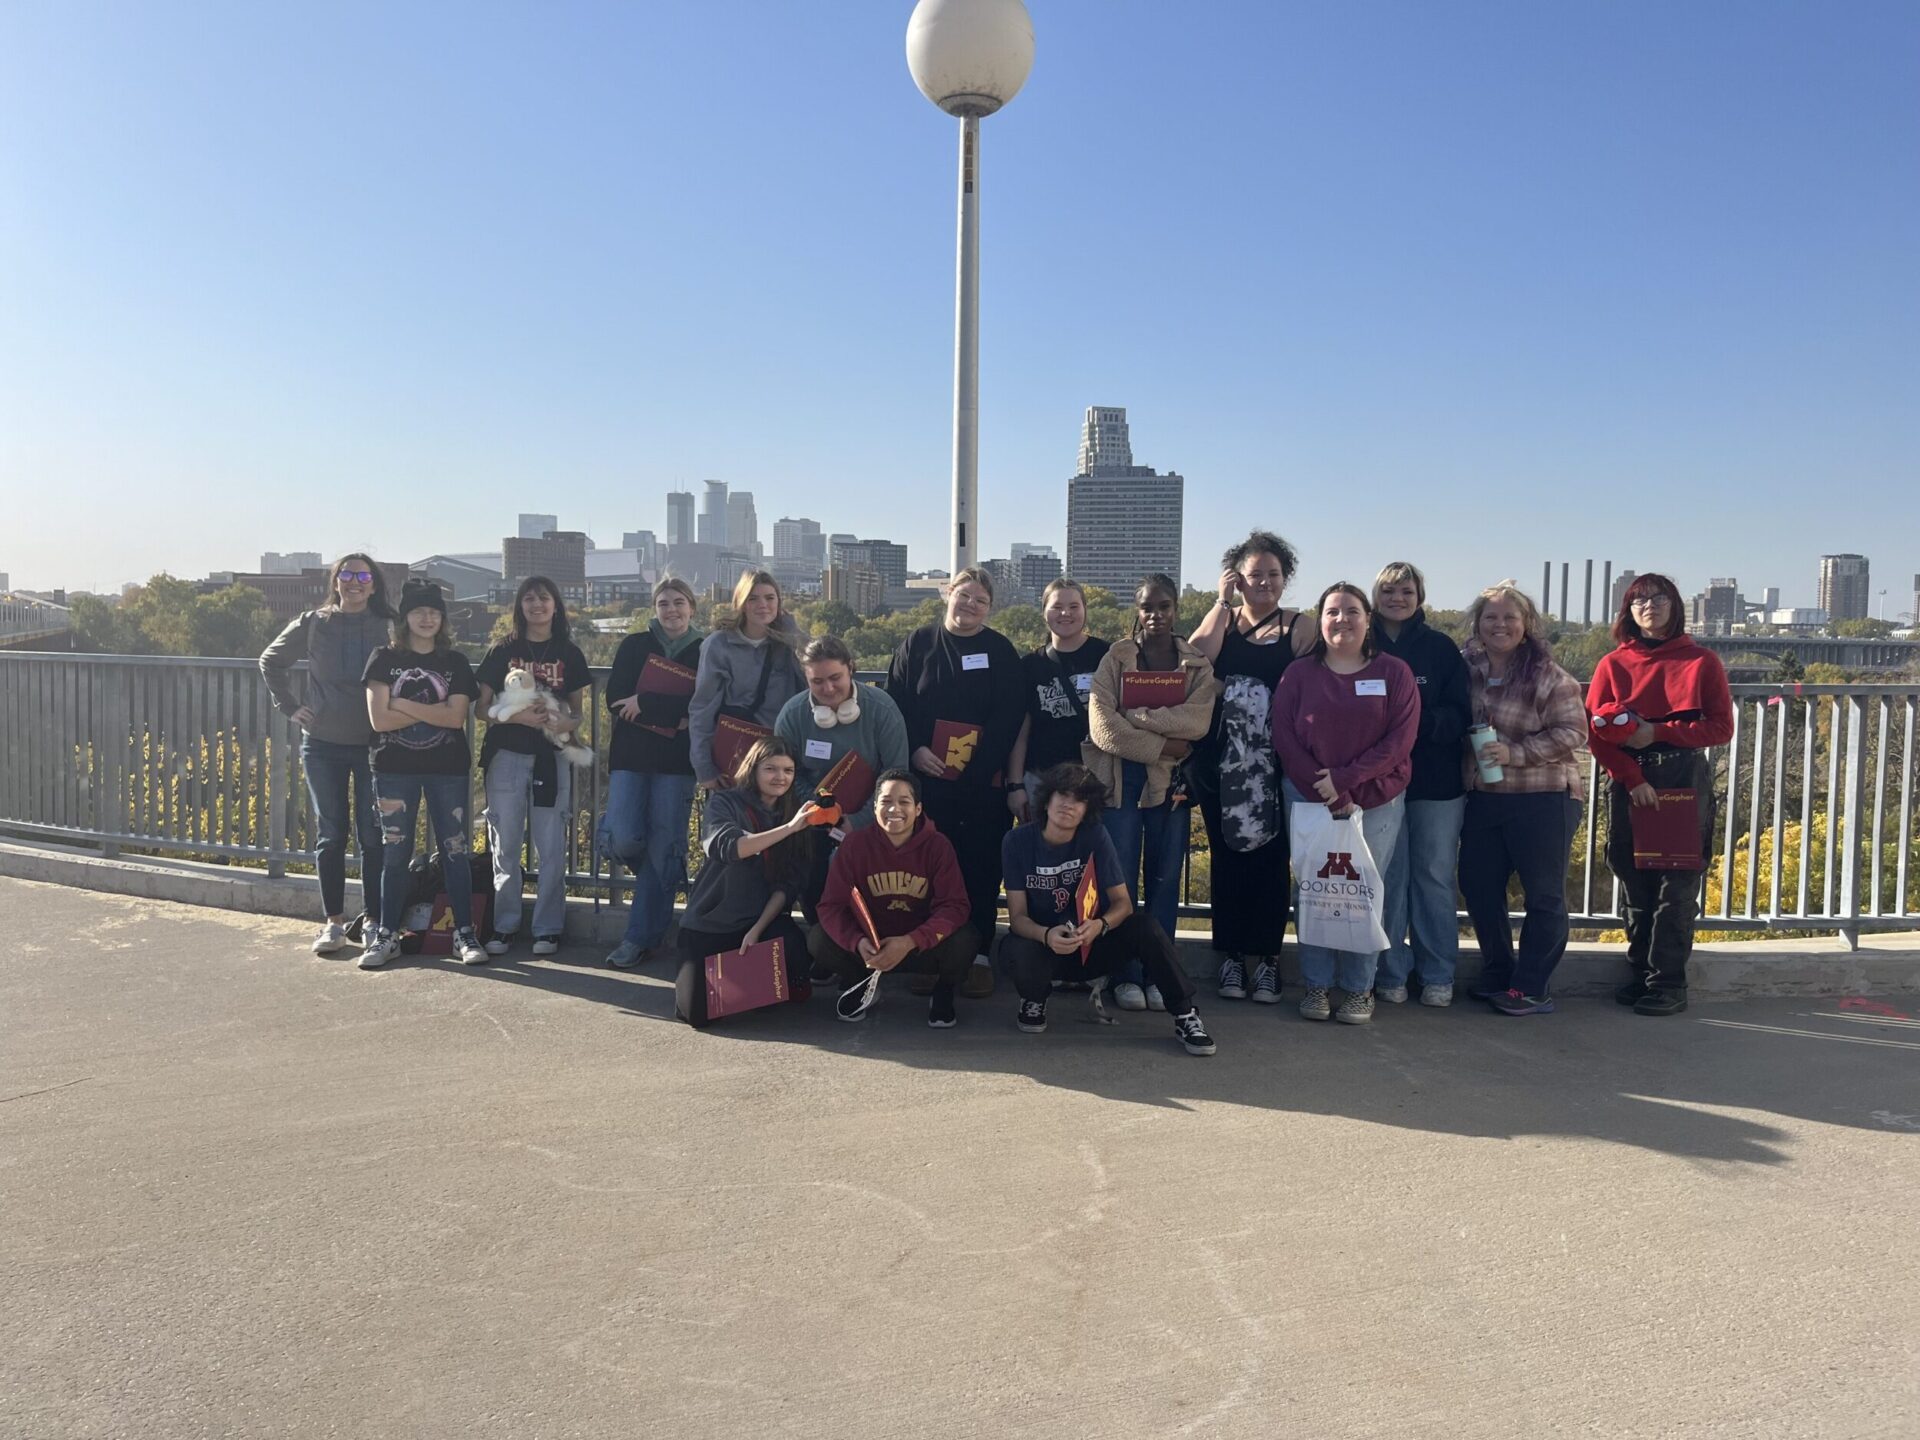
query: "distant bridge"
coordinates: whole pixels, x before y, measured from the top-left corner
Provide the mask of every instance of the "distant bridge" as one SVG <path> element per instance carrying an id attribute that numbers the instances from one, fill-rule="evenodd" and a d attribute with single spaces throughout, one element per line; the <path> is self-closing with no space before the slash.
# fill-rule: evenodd
<path id="1" fill-rule="evenodd" d="M 1900 672 L 1920 665 L 1920 641 L 1910 640 L 1777 635 L 1773 636 L 1695 636 L 1697 643 L 1721 656 L 1731 668 L 1753 669 L 1757 664 L 1775 665 L 1784 654 L 1793 653 L 1801 664 L 1831 664 L 1850 671 Z"/>

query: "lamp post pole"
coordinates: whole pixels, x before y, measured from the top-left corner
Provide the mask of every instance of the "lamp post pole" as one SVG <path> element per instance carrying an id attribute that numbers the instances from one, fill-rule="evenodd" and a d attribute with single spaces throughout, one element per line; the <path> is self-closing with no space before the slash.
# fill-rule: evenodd
<path id="1" fill-rule="evenodd" d="M 1030 71 L 1035 47 L 1031 22 L 1023 0 L 918 0 L 905 36 L 908 65 L 917 86 L 943 112 L 961 120 L 958 189 L 952 490 L 951 569 L 955 573 L 976 563 L 980 547 L 978 507 L 979 333 L 979 120 L 1000 110 L 1018 93 Z"/>
<path id="2" fill-rule="evenodd" d="M 960 120 L 952 498 L 951 573 L 955 574 L 976 563 L 978 539 L 979 232 L 979 118 L 970 114 Z"/>

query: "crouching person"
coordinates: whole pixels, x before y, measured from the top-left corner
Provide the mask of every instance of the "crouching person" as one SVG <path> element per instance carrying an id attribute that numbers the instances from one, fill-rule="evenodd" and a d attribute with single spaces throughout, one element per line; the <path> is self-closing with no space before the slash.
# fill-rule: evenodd
<path id="1" fill-rule="evenodd" d="M 1019 997 L 1018 1028 L 1030 1034 L 1046 1030 L 1046 1005 L 1054 980 L 1098 980 L 1128 961 L 1137 961 L 1150 983 L 1160 989 L 1180 1043 L 1193 1055 L 1212 1055 L 1216 1049 L 1193 1005 L 1193 988 L 1178 963 L 1175 945 L 1161 925 L 1131 904 L 1125 875 L 1111 840 L 1098 818 L 1107 788 L 1087 767 L 1068 763 L 1044 771 L 1033 799 L 1033 819 L 1013 830 L 1003 841 L 1003 874 L 1009 913 L 1009 931 L 999 947 L 1003 965 L 1013 974 Z M 1098 892 L 1092 918 L 1076 923 L 1075 899 L 1090 865 Z M 1082 946 L 1092 945 L 1083 961 Z"/>
<path id="2" fill-rule="evenodd" d="M 918 777 L 904 768 L 892 768 L 877 777 L 873 805 L 876 823 L 852 831 L 834 853 L 818 904 L 819 923 L 808 940 L 816 972 L 831 972 L 843 992 L 835 1008 L 842 1021 L 862 1020 L 876 990 L 864 983 L 876 972 L 894 972 L 935 977 L 927 1024 L 936 1029 L 955 1025 L 955 986 L 965 979 L 979 946 L 969 920 L 970 900 L 953 846 L 923 811 Z M 868 917 L 879 937 L 877 946 L 866 928 Z"/>
<path id="3" fill-rule="evenodd" d="M 710 792 L 701 818 L 700 843 L 704 859 L 690 893 L 676 939 L 680 956 L 676 986 L 679 1015 L 697 1025 L 706 1024 L 704 957 L 733 950 L 742 951 L 764 940 L 783 939 L 789 998 L 798 1001 L 809 998 L 804 938 L 790 911 L 811 862 L 808 829 L 820 808 L 812 803 L 799 804 L 794 793 L 796 766 L 790 747 L 770 735 L 753 743 L 726 788 Z"/>

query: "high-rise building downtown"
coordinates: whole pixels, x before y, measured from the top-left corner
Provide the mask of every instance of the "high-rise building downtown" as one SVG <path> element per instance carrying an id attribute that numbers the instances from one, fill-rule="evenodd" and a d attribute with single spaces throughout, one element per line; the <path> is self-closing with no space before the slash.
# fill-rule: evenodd
<path id="1" fill-rule="evenodd" d="M 1080 449 L 1081 470 L 1069 480 L 1066 573 L 1083 584 L 1100 586 L 1123 598 L 1129 596 L 1144 574 L 1163 572 L 1179 583 L 1185 482 L 1180 474 L 1134 465 L 1125 408 L 1091 406 L 1086 412 Z"/>
<path id="2" fill-rule="evenodd" d="M 725 542 L 728 548 L 742 555 L 758 558 L 760 553 L 756 511 L 752 491 L 738 491 L 729 494 L 726 501 L 727 527 Z"/>
<path id="3" fill-rule="evenodd" d="M 726 482 L 707 479 L 697 524 L 697 541 L 726 549 L 729 545 L 728 488 Z"/>
<path id="4" fill-rule="evenodd" d="M 517 538 L 525 540 L 539 540 L 548 532 L 558 530 L 557 516 L 552 514 L 520 513 L 518 517 Z"/>
<path id="5" fill-rule="evenodd" d="M 684 491 L 669 491 L 666 497 L 667 505 L 666 544 L 672 547 L 695 543 L 695 505 L 693 493 Z"/>
<path id="6" fill-rule="evenodd" d="M 1827 612 L 1830 621 L 1867 618 L 1870 610 L 1869 563 L 1867 558 L 1858 554 L 1847 553 L 1823 555 L 1820 561 L 1818 606 Z"/>

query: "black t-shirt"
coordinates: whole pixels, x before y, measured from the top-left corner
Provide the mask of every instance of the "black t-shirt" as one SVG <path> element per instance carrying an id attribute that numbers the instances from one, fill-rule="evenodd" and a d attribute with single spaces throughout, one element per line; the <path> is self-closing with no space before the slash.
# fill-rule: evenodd
<path id="1" fill-rule="evenodd" d="M 1030 728 L 1025 767 L 1036 774 L 1060 763 L 1081 763 L 1081 744 L 1089 737 L 1088 702 L 1093 674 L 1109 649 L 1109 642 L 1089 636 L 1077 650 L 1060 654 L 1049 645 L 1021 658 L 1027 689 L 1027 706 Z"/>
<path id="2" fill-rule="evenodd" d="M 363 678 L 367 684 L 386 684 L 392 698 L 430 704 L 442 703 L 459 694 L 477 700 L 478 686 L 470 663 L 459 650 L 437 650 L 425 654 L 389 646 L 378 649 L 369 657 Z M 471 753 L 465 731 L 417 721 L 400 730 L 375 733 L 371 765 L 376 772 L 391 774 L 465 774 L 471 766 Z"/>
<path id="3" fill-rule="evenodd" d="M 1045 929 L 1074 921 L 1073 898 L 1089 858 L 1095 866 L 1095 883 L 1102 895 L 1096 914 L 1105 908 L 1104 892 L 1127 881 L 1113 844 L 1103 824 L 1093 819 L 1082 824 L 1066 846 L 1049 845 L 1042 839 L 1044 821 L 1025 822 L 1008 833 L 1002 841 L 1003 882 L 1008 894 L 1025 893 L 1028 917 Z"/>
<path id="4" fill-rule="evenodd" d="M 591 683 L 591 674 L 583 652 L 570 641 L 547 640 L 538 643 L 516 638 L 491 647 L 478 668 L 475 679 L 492 690 L 498 699 L 509 673 L 523 670 L 531 673 L 539 690 L 564 698 Z M 553 747 L 540 731 L 524 724 L 488 724 L 483 746 L 483 757 L 499 749 L 532 755 Z"/>

